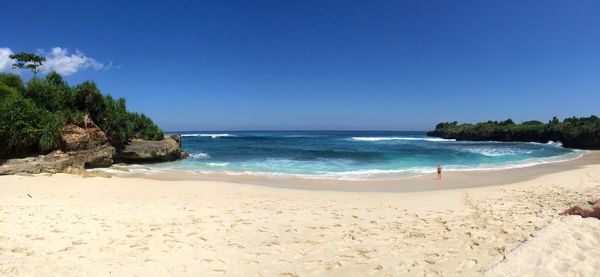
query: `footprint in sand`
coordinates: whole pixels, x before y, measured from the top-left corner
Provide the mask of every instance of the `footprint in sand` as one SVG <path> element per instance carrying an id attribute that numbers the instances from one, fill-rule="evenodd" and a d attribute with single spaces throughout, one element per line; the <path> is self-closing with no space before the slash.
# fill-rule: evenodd
<path id="1" fill-rule="evenodd" d="M 326 267 L 326 270 L 330 271 L 334 269 L 342 267 L 342 263 L 338 261 L 332 261 L 334 262 L 329 262 Z"/>
<path id="2" fill-rule="evenodd" d="M 304 267 L 310 268 L 318 266 L 322 261 L 323 260 L 307 260 L 309 261 L 305 261 L 302 263 L 306 266 Z"/>
<path id="3" fill-rule="evenodd" d="M 88 243 L 82 240 L 75 240 L 77 241 L 72 241 L 72 245 L 83 245 Z"/>
<path id="4" fill-rule="evenodd" d="M 212 272 L 216 274 L 225 274 L 226 272 L 226 270 L 222 269 L 212 269 Z"/>

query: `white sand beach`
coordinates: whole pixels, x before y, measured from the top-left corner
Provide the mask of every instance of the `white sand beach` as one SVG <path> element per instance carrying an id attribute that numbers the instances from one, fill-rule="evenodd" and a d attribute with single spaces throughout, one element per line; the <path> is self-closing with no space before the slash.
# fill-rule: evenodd
<path id="1" fill-rule="evenodd" d="M 533 238 L 523 244 L 507 255 L 506 260 L 489 270 L 487 276 L 600 276 L 600 220 L 593 218 L 582 219 L 574 215 L 553 220 L 552 223 L 535 233 Z"/>
<path id="2" fill-rule="evenodd" d="M 569 166 L 569 161 L 553 173 L 542 171 L 539 176 L 529 176 L 520 181 L 510 180 L 512 170 L 490 173 L 493 178 L 505 175 L 510 183 L 487 185 L 486 174 L 476 175 L 482 186 L 436 189 L 421 191 L 360 191 L 312 190 L 218 181 L 173 181 L 142 178 L 84 178 L 74 175 L 0 176 L 0 275 L 7 276 L 269 276 L 479 276 L 599 276 L 600 220 L 558 216 L 559 212 L 574 204 L 600 197 L 600 153 L 586 154 L 587 162 Z M 459 184 L 466 173 L 448 178 Z"/>

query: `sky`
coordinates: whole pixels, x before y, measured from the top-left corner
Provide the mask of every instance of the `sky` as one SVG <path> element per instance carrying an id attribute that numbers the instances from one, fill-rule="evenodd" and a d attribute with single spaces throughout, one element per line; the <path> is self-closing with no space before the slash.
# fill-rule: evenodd
<path id="1" fill-rule="evenodd" d="M 23 51 L 43 54 L 49 58 L 45 69 L 59 71 L 72 86 L 85 80 L 94 80 L 103 92 L 116 97 L 126 97 L 129 110 L 147 114 L 164 130 L 430 130 L 440 121 L 473 122 L 511 118 L 517 122 L 530 119 L 546 121 L 552 117 L 600 115 L 600 0 L 485 1 L 208 1 L 2 1 L 3 12 L 0 21 L 0 71 L 11 72 L 9 54 Z M 26 72 L 18 72 L 25 80 L 32 76 Z"/>

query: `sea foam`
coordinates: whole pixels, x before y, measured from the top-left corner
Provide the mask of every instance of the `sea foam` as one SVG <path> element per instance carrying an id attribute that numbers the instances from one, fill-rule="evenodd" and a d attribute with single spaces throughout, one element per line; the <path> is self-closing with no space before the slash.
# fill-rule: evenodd
<path id="1" fill-rule="evenodd" d="M 214 139 L 217 138 L 224 137 L 228 137 L 232 136 L 232 135 L 225 133 L 221 134 L 183 134 L 180 136 L 185 137 L 210 137 Z"/>
<path id="2" fill-rule="evenodd" d="M 357 141 L 385 141 L 396 140 L 417 141 L 429 141 L 434 142 L 457 141 L 454 139 L 432 138 L 426 137 L 422 138 L 416 137 L 353 137 L 350 139 Z"/>
<path id="3" fill-rule="evenodd" d="M 492 157 L 506 156 L 510 155 L 527 154 L 531 154 L 534 150 L 521 149 L 515 148 L 502 148 L 482 147 L 478 147 L 474 148 L 456 149 L 462 152 L 467 152 Z"/>
<path id="4" fill-rule="evenodd" d="M 190 154 L 190 158 L 195 159 L 202 159 L 211 158 L 209 157 L 211 156 L 206 153 L 192 153 L 194 154 Z"/>

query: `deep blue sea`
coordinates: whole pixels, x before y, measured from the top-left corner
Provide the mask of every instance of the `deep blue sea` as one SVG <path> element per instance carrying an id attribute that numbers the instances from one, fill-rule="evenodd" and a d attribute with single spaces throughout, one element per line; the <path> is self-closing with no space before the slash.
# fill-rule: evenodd
<path id="1" fill-rule="evenodd" d="M 345 179 L 392 179 L 434 173 L 437 164 L 442 164 L 446 171 L 497 169 L 520 167 L 576 158 L 584 152 L 563 148 L 557 143 L 519 143 L 458 141 L 427 137 L 424 132 L 370 131 L 251 131 L 232 132 L 182 132 L 183 149 L 190 154 L 190 159 L 154 165 L 143 166 L 152 170 L 182 170 L 205 173 L 250 174 L 272 176 L 292 176 L 310 178 Z"/>

